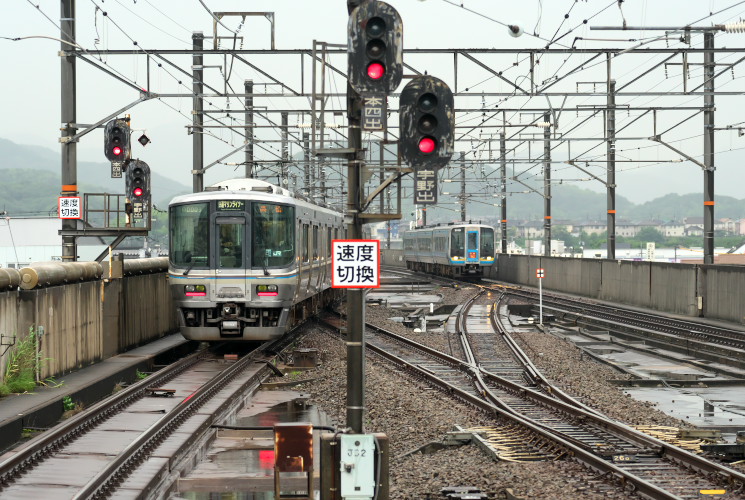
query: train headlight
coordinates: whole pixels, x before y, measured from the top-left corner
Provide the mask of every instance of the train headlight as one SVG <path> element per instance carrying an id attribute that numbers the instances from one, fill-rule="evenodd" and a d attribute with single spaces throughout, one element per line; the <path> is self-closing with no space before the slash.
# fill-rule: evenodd
<path id="1" fill-rule="evenodd" d="M 278 285 L 257 285 L 256 292 L 258 296 L 278 296 Z"/>
<path id="2" fill-rule="evenodd" d="M 184 287 L 185 295 L 188 296 L 206 296 L 206 285 L 185 285 Z"/>

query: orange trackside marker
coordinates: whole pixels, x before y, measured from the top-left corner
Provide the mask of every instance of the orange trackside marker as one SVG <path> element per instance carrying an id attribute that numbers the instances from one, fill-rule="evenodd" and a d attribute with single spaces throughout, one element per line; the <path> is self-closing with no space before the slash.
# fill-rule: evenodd
<path id="1" fill-rule="evenodd" d="M 616 214 L 616 210 L 608 210 L 607 213 L 612 214 Z"/>
<path id="2" fill-rule="evenodd" d="M 704 201 L 704 206 L 714 206 L 715 204 L 715 202 L 713 201 Z"/>
<path id="3" fill-rule="evenodd" d="M 553 217 L 549 216 L 546 216 L 543 218 L 547 219 L 551 219 Z"/>
<path id="4" fill-rule="evenodd" d="M 65 192 L 76 192 L 78 187 L 77 185 L 62 185 L 62 191 Z"/>

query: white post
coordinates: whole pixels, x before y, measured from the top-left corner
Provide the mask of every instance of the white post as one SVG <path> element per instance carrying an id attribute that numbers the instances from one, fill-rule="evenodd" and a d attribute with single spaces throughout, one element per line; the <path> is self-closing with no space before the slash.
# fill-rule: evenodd
<path id="1" fill-rule="evenodd" d="M 539 324 L 543 326 L 543 313 L 542 292 L 542 278 L 538 278 L 539 284 Z"/>

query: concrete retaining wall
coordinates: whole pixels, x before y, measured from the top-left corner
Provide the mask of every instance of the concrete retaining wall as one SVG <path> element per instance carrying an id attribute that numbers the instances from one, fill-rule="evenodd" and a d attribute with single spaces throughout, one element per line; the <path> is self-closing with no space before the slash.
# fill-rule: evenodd
<path id="1" fill-rule="evenodd" d="M 545 269 L 544 289 L 596 299 L 658 310 L 664 312 L 694 317 L 702 316 L 707 318 L 745 324 L 745 266 L 731 265 L 712 265 L 610 260 L 604 259 L 574 259 L 570 258 L 499 254 L 496 268 L 491 268 L 486 277 L 515 284 L 535 287 L 539 286 L 534 270 L 541 268 Z M 399 266 L 403 265 L 402 250 L 383 250 L 382 265 Z"/>
<path id="2" fill-rule="evenodd" d="M 172 303 L 165 269 L 149 269 L 138 274 L 116 279 L 102 279 L 23 290 L 6 290 L 0 292 L 0 332 L 3 336 L 3 343 L 27 337 L 30 328 L 45 327 L 41 340 L 41 357 L 46 360 L 41 374 L 42 378 L 64 374 L 173 332 L 177 329 L 175 310 Z M 0 382 L 4 376 L 9 353 L 5 352 L 5 346 L 0 346 Z"/>
<path id="3" fill-rule="evenodd" d="M 600 259 L 575 259 L 551 257 L 516 255 L 498 255 L 498 267 L 489 274 L 491 278 L 527 286 L 538 286 L 535 269 L 544 268 L 546 276 L 542 285 L 545 289 L 613 302 L 653 309 L 669 313 L 741 323 L 745 323 L 745 266 L 721 265 L 679 264 L 656 262 L 623 261 Z"/>

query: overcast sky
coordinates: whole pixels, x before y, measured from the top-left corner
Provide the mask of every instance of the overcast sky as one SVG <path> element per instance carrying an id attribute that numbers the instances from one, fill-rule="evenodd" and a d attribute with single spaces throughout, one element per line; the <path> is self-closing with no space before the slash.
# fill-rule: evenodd
<path id="1" fill-rule="evenodd" d="M 655 42 L 665 31 L 591 31 L 590 26 L 683 26 L 694 22 L 699 26 L 735 22 L 745 15 L 745 2 L 732 0 L 626 0 L 620 9 L 615 0 L 523 0 L 519 2 L 491 0 L 391 0 L 403 19 L 405 48 L 536 48 L 562 37 L 550 47 L 628 48 L 644 42 L 644 47 L 684 47 L 676 35 Z M 221 0 L 161 0 L 77 0 L 77 44 L 86 49 L 131 49 L 131 55 L 102 57 L 106 67 L 123 78 L 155 93 L 190 93 L 192 80 L 174 67 L 151 60 L 149 74 L 144 51 L 190 48 L 194 30 L 212 36 L 213 20 L 204 5 L 211 11 L 274 12 L 276 49 L 310 49 L 314 40 L 337 44 L 346 44 L 347 14 L 345 1 L 317 0 L 229 1 Z M 16 142 L 59 150 L 60 96 L 59 41 L 41 38 L 14 41 L 0 39 L 6 75 L 2 83 L 0 137 Z M 671 192 L 702 193 L 703 179 L 701 168 L 676 153 L 645 139 L 655 133 L 651 112 L 620 133 L 639 140 L 618 142 L 617 193 L 639 203 Z M 501 108 L 541 108 L 562 106 L 563 96 L 534 98 L 482 96 L 478 93 L 508 92 L 511 87 L 488 71 L 459 56 L 457 91 L 470 96 L 456 96 L 456 108 L 484 108 L 483 112 L 459 114 L 456 151 L 466 151 L 468 160 L 484 161 L 490 158 L 489 137 L 499 133 L 503 114 L 493 112 Z M 148 162 L 153 170 L 191 186 L 192 138 L 186 131 L 191 121 L 192 100 L 187 97 L 152 99 L 130 109 L 135 140 L 144 131 L 153 142 L 144 148 L 135 143 L 134 155 Z M 78 123 L 94 123 L 138 98 L 137 92 L 81 60 L 77 64 Z M 5 14 L 0 20 L 0 36 L 6 37 L 59 37 L 59 0 L 7 0 Z M 743 198 L 741 168 L 745 141 L 736 131 L 716 132 L 716 194 Z M 221 73 L 230 72 L 230 85 L 240 93 L 245 79 L 253 79 L 255 93 L 277 93 L 280 89 L 265 75 L 227 56 L 206 57 L 205 81 L 219 90 L 225 90 Z M 310 59 L 304 59 L 305 78 L 301 78 L 301 56 L 245 56 L 255 66 L 292 89 L 310 91 Z M 604 143 L 576 140 L 561 144 L 552 154 L 558 162 L 579 156 L 592 174 L 605 179 Z M 270 22 L 264 17 L 227 17 L 223 24 L 245 37 L 235 45 L 253 49 L 270 49 Z M 605 91 L 606 66 L 604 55 L 551 88 L 549 92 Z M 703 153 L 703 116 L 699 114 L 662 137 L 677 148 L 700 161 Z M 680 54 L 669 61 L 675 65 L 655 69 L 626 90 L 683 91 Z M 602 114 L 573 130 L 590 113 L 573 111 L 561 113 L 554 137 L 603 138 Z M 612 75 L 620 88 L 668 55 L 626 54 L 612 60 Z M 527 55 L 477 55 L 480 61 L 526 89 L 529 85 Z M 589 60 L 593 54 L 542 56 L 534 78 L 539 86 Z M 430 56 L 407 54 L 403 60 L 417 70 L 438 76 L 456 90 L 452 55 Z M 702 107 L 703 97 L 617 96 L 617 106 L 653 106 Z M 242 143 L 240 135 L 212 128 L 205 140 L 205 165 L 213 162 Z M 716 127 L 741 123 L 742 95 L 716 98 Z M 78 160 L 101 162 L 106 176 L 101 129 L 84 136 L 78 146 Z M 571 166 L 556 162 L 553 177 L 603 192 L 603 184 Z M 254 104 L 268 110 L 309 108 L 308 97 L 257 97 Z M 745 66 L 736 66 L 716 80 L 717 90 L 742 92 Z M 510 160 L 541 156 L 543 143 L 511 143 Z M 696 112 L 683 110 L 657 113 L 658 134 Z M 208 172 L 207 183 L 243 174 L 243 167 L 217 165 Z M 715 36 L 716 47 L 745 47 L 745 34 L 726 33 Z M 700 56 L 691 56 L 687 89 L 693 89 L 703 82 Z M 209 98 L 205 109 L 241 111 L 239 99 Z M 255 149 L 256 159 L 273 160 L 279 155 L 279 143 L 266 142 Z M 564 106 L 604 105 L 605 96 L 569 97 Z M 341 76 L 327 72 L 326 91 L 343 93 L 346 83 Z M 524 179 L 541 175 L 541 167 L 517 162 L 516 169 Z M 639 117 L 641 111 L 617 111 L 618 130 Z M 506 113 L 509 125 L 531 122 L 535 115 Z M 191 57 L 174 55 L 167 59 L 190 73 Z M 261 127 L 256 137 L 269 141 L 279 139 L 277 130 Z M 526 33 L 519 38 L 511 38 L 503 24 L 519 24 Z M 744 54 L 717 54 L 717 63 L 733 63 Z M 346 106 L 341 97 L 329 98 L 328 109 L 340 111 Z M 331 57 L 332 65 L 346 73 L 346 56 Z M 326 120 L 343 126 L 345 117 L 329 114 Z M 694 47 L 703 46 L 703 36 L 694 33 L 691 42 Z M 302 116 L 290 116 L 291 127 L 301 124 Z M 241 162 L 244 156 L 240 152 L 224 162 Z M 222 39 L 220 48 L 233 47 L 233 40 Z M 497 159 L 498 142 L 493 142 L 491 157 Z M 225 27 L 219 27 L 219 36 L 232 35 Z M 278 112 L 265 115 L 279 123 Z M 521 185 L 512 183 L 509 190 L 521 191 Z M 397 108 L 397 99 L 391 97 L 390 107 Z M 542 134 L 542 129 L 529 129 L 530 134 Z M 238 113 L 236 125 L 242 124 L 243 114 Z M 292 154 L 302 153 L 295 143 Z M 257 117 L 258 126 L 269 122 Z M 507 128 L 508 136 L 518 129 Z"/>

